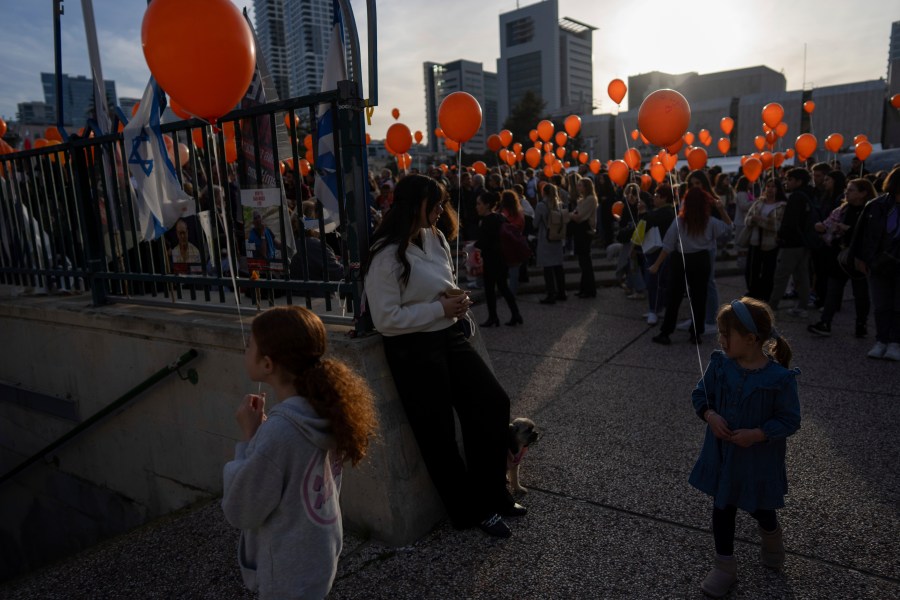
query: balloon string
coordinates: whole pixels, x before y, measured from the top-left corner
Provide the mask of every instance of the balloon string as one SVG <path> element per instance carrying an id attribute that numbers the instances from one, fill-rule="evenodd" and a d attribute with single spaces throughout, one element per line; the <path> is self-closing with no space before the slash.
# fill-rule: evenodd
<path id="1" fill-rule="evenodd" d="M 457 222 L 462 223 L 462 189 L 461 185 L 462 163 L 462 143 L 460 143 L 458 148 L 457 161 L 457 184 L 458 200 L 457 204 L 458 208 Z M 461 232 L 457 225 L 456 246 L 456 255 L 454 259 L 456 267 L 453 273 L 455 286 L 459 288 L 459 273 L 459 248 Z"/>

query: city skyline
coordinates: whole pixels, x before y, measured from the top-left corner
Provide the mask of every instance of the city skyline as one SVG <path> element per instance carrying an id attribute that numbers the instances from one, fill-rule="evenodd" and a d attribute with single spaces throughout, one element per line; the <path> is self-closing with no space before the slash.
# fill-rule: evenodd
<path id="1" fill-rule="evenodd" d="M 761 65 L 784 72 L 789 90 L 869 80 L 886 77 L 891 23 L 900 19 L 900 5 L 882 0 L 855 6 L 833 0 L 815 2 L 806 0 L 782 6 L 768 0 L 752 4 L 703 0 L 689 3 L 690 9 L 657 0 L 637 0 L 625 10 L 611 11 L 570 0 L 559 0 L 559 15 L 597 25 L 593 40 L 595 113 L 616 112 L 616 107 L 605 93 L 608 81 L 651 71 L 708 73 Z M 482 63 L 485 70 L 495 72 L 499 55 L 499 15 L 517 8 L 515 0 L 503 0 L 490 5 L 472 0 L 460 0 L 453 5 L 428 5 L 414 9 L 389 0 L 378 6 L 379 104 L 368 131 L 378 140 L 394 121 L 390 114 L 393 107 L 400 109 L 400 120 L 414 130 L 426 130 L 423 61 L 444 63 L 462 59 Z M 17 3 L 5 9 L 8 24 L 6 60 L 0 65 L 0 116 L 14 120 L 17 103 L 44 99 L 39 73 L 54 71 L 52 3 Z M 119 97 L 140 97 L 149 75 L 140 47 L 140 25 L 146 5 L 145 0 L 94 1 L 104 78 L 115 81 Z M 67 1 L 62 19 L 63 71 L 73 76 L 89 74 L 80 2 Z M 368 95 L 365 1 L 351 0 L 361 37 L 364 95 Z M 247 7 L 253 17 L 253 0 L 231 0 L 240 8 Z M 458 13 L 458 27 L 447 26 Z M 519 2 L 520 7 L 534 2 Z"/>

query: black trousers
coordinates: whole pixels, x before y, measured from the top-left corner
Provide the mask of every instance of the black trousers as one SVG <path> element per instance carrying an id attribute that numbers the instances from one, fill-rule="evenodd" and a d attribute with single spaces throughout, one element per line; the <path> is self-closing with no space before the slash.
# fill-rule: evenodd
<path id="1" fill-rule="evenodd" d="M 709 251 L 704 250 L 683 255 L 677 252 L 672 254 L 669 259 L 670 271 L 668 293 L 665 315 L 661 328 L 661 333 L 668 335 L 674 331 L 677 323 L 678 313 L 686 288 L 692 301 L 693 335 L 698 335 L 704 332 L 707 289 L 711 268 Z"/>
<path id="2" fill-rule="evenodd" d="M 866 325 L 870 310 L 870 299 L 868 281 L 864 278 L 851 279 L 844 274 L 832 271 L 828 279 L 827 295 L 824 300 L 824 306 L 821 317 L 822 321 L 831 324 L 834 315 L 839 309 L 842 303 L 844 290 L 849 280 L 853 293 L 857 324 Z"/>
<path id="3" fill-rule="evenodd" d="M 565 296 L 565 275 L 562 265 L 548 267 L 543 267 L 543 274 L 547 296 L 549 298 L 556 298 Z"/>
<path id="4" fill-rule="evenodd" d="M 516 299 L 509 287 L 509 269 L 500 259 L 484 261 L 483 278 L 484 282 L 485 298 L 488 310 L 489 318 L 493 319 L 497 318 L 497 303 L 496 290 L 498 289 L 505 300 L 513 317 L 519 316 L 519 311 L 517 305 Z"/>
<path id="5" fill-rule="evenodd" d="M 454 325 L 444 330 L 383 337 L 385 354 L 408 419 L 428 471 L 455 527 L 469 527 L 512 505 L 512 499 L 506 488 L 506 465 L 510 408 L 508 396 L 487 365 Z M 465 463 L 458 450 L 453 413 L 454 408 L 460 422 L 465 452 Z"/>
<path id="6" fill-rule="evenodd" d="M 713 508 L 713 531 L 716 550 L 717 554 L 725 556 L 733 556 L 734 548 L 736 509 L 735 505 L 728 505 L 723 509 Z M 775 510 L 765 509 L 760 509 L 750 514 L 765 531 L 774 531 L 778 526 L 777 518 Z"/>
<path id="7" fill-rule="evenodd" d="M 593 266 L 590 255 L 593 236 L 590 230 L 590 226 L 588 221 L 575 224 L 574 231 L 574 251 L 578 259 L 579 267 L 581 272 L 580 276 L 579 293 L 585 296 L 596 296 L 596 286 Z"/>
<path id="8" fill-rule="evenodd" d="M 749 297 L 768 302 L 773 290 L 775 270 L 778 256 L 778 248 L 763 250 L 758 246 L 749 246 L 745 271 L 745 276 Z"/>

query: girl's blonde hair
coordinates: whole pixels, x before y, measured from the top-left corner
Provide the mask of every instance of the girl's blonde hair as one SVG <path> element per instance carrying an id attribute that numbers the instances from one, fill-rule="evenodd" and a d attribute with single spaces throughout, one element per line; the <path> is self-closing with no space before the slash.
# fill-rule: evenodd
<path id="1" fill-rule="evenodd" d="M 372 393 L 365 381 L 342 361 L 323 357 L 327 346 L 327 337 L 323 323 L 311 310 L 297 306 L 273 307 L 253 319 L 252 333 L 260 355 L 265 356 L 294 376 L 294 386 L 298 394 L 304 397 L 321 417 L 329 420 L 339 453 L 355 465 L 365 457 L 370 439 L 375 435 L 377 424 Z"/>
<path id="2" fill-rule="evenodd" d="M 756 328 L 756 335 L 763 350 L 773 357 L 776 361 L 785 367 L 789 367 L 792 356 L 792 351 L 788 341 L 778 333 L 774 326 L 774 314 L 768 303 L 749 297 L 742 297 L 740 300 L 747 308 Z M 717 317 L 717 325 L 727 336 L 733 328 L 737 330 L 741 335 L 753 334 L 741 321 L 731 304 L 725 304 L 720 307 Z"/>

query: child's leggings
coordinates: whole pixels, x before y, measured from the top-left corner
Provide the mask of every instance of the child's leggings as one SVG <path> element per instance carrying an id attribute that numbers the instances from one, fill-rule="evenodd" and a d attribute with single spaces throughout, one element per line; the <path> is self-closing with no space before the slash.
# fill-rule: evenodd
<path id="1" fill-rule="evenodd" d="M 717 555 L 732 556 L 734 551 L 735 521 L 737 508 L 733 505 L 728 505 L 722 509 L 714 507 L 713 514 L 713 531 Z M 775 510 L 765 509 L 760 509 L 750 514 L 765 531 L 774 531 L 778 526 Z"/>

